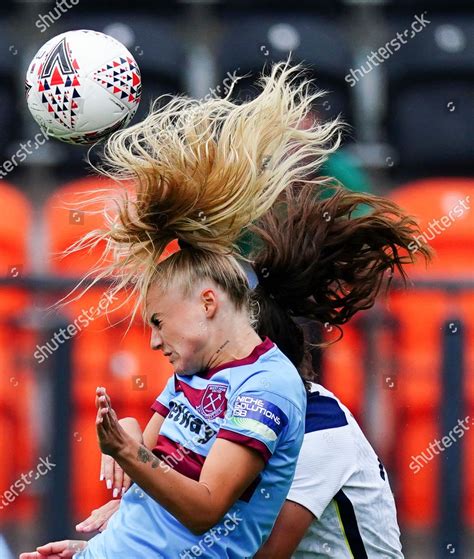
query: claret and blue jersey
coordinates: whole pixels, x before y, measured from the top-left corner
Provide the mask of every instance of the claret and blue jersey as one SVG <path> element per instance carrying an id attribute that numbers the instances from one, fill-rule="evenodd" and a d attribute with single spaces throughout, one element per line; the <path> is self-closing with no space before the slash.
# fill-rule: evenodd
<path id="1" fill-rule="evenodd" d="M 260 453 L 266 464 L 259 476 L 227 513 L 220 523 L 201 536 L 194 535 L 160 505 L 134 484 L 124 495 L 118 512 L 112 517 L 106 530 L 91 540 L 85 551 L 75 555 L 76 559 L 142 558 L 161 557 L 168 559 L 200 557 L 240 559 L 253 556 L 268 536 L 290 488 L 293 478 L 298 454 L 303 440 L 306 405 L 305 389 L 297 371 L 290 361 L 268 337 L 248 356 L 190 376 L 175 375 L 169 379 L 165 389 L 153 404 L 152 409 L 165 417 L 154 451 L 168 466 L 197 481 L 206 458 L 216 438 L 223 438 L 251 448 Z"/>

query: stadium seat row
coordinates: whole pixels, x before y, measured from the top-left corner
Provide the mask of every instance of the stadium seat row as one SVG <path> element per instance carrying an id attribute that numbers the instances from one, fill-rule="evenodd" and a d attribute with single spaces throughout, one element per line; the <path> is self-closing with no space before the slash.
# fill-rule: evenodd
<path id="1" fill-rule="evenodd" d="M 359 35 L 346 32 L 354 16 L 348 12 L 336 18 L 323 13 L 273 10 L 253 11 L 245 8 L 225 10 L 209 22 L 200 37 L 215 37 L 207 43 L 193 43 L 192 37 L 186 34 L 182 14 L 164 14 L 153 16 L 116 9 L 112 22 L 110 10 L 66 13 L 54 26 L 55 33 L 81 28 L 90 28 L 114 35 L 126 45 L 137 60 L 143 75 L 143 97 L 136 119 L 141 119 L 148 110 L 152 101 L 162 94 L 187 93 L 195 96 L 221 95 L 228 91 L 228 82 L 251 71 L 251 77 L 238 81 L 234 91 L 242 97 L 255 92 L 254 80 L 264 65 L 272 61 L 286 59 L 291 52 L 293 61 L 303 61 L 312 70 L 317 86 L 329 92 L 317 108 L 322 119 L 340 113 L 355 128 L 350 137 L 363 142 L 388 142 L 395 150 L 385 167 L 409 169 L 417 176 L 420 172 L 461 174 L 472 168 L 472 145 L 469 124 L 472 120 L 472 95 L 474 68 L 474 47 L 470 40 L 474 27 L 473 15 L 434 11 L 429 13 L 388 11 L 379 23 L 380 32 L 376 35 L 365 31 L 363 17 L 359 22 Z M 26 106 L 18 103 L 16 65 L 14 56 L 0 60 L 0 151 L 6 156 L 18 142 L 15 107 L 26 113 Z M 5 21 L 0 20 L 0 29 L 5 51 L 18 43 Z M 69 164 L 82 165 L 83 149 L 58 146 L 63 149 Z M 202 80 L 208 75 L 210 89 L 202 91 Z M 190 19 L 189 27 L 197 25 Z"/>
<path id="2" fill-rule="evenodd" d="M 438 178 L 408 184 L 393 191 L 392 198 L 419 219 L 422 234 L 438 254 L 428 270 L 421 264 L 414 265 L 410 275 L 415 288 L 391 291 L 385 312 L 389 317 L 369 340 L 364 322 L 373 310 L 345 327 L 343 340 L 324 352 L 322 371 L 324 384 L 336 393 L 371 434 L 377 431 L 367 410 L 371 398 L 370 385 L 372 372 L 381 382 L 376 383 L 386 429 L 378 446 L 394 480 L 402 524 L 417 527 L 433 527 L 437 521 L 440 503 L 440 460 L 422 458 L 430 442 L 445 435 L 440 413 L 449 403 L 444 393 L 445 357 L 443 347 L 443 333 L 450 324 L 455 336 L 458 323 L 463 325 L 463 414 L 474 416 L 474 289 L 463 287 L 463 282 L 472 281 L 472 250 L 474 235 L 470 205 L 474 196 L 474 180 Z M 144 424 L 149 416 L 149 406 L 171 373 L 170 365 L 159 353 L 149 350 L 146 330 L 138 318 L 127 331 L 128 323 L 120 321 L 130 309 L 128 305 L 109 316 L 105 313 L 95 314 L 103 299 L 105 286 L 95 286 L 85 296 L 62 309 L 64 321 L 77 327 L 71 343 L 72 423 L 72 458 L 71 483 L 75 520 L 83 518 L 106 497 L 98 481 L 99 458 L 94 428 L 94 389 L 99 385 L 106 386 L 120 415 L 137 415 Z M 34 419 L 43 416 L 39 426 L 47 424 L 40 397 L 41 377 L 53 364 L 55 323 L 46 314 L 42 328 L 27 326 L 24 315 L 35 302 L 32 293 L 7 284 L 0 291 L 0 442 L 5 445 L 14 440 L 18 452 L 12 452 L 0 468 L 0 488 L 8 488 L 21 473 L 33 467 L 43 439 Z M 98 186 L 97 179 L 89 178 L 60 187 L 44 206 L 43 218 L 48 230 L 50 253 L 60 253 L 86 232 L 101 225 L 100 215 L 72 209 L 71 203 L 81 200 L 84 192 Z M 25 197 L 11 185 L 0 183 L 0 195 L 5 202 L 0 208 L 1 262 L 5 276 L 28 275 L 27 237 L 31 221 L 31 209 Z M 50 277 L 76 279 L 88 271 L 100 252 L 99 245 L 94 253 L 76 252 L 62 259 L 51 259 L 49 265 Z M 474 438 L 468 429 L 462 436 L 464 517 L 469 526 L 474 527 L 474 483 L 468 474 L 473 468 Z M 8 511 L 0 509 L 0 521 L 10 514 L 29 516 L 33 510 L 27 499 L 17 499 Z M 376 347 L 376 362 L 370 351 L 369 343 Z M 415 474 L 413 464 L 422 460 L 422 466 Z M 414 253 L 420 240 L 415 238 L 412 248 Z M 34 490 L 27 497 L 34 501 Z M 44 359 L 34 355 L 39 350 Z M 13 433 L 22 433 L 20 440 Z"/>

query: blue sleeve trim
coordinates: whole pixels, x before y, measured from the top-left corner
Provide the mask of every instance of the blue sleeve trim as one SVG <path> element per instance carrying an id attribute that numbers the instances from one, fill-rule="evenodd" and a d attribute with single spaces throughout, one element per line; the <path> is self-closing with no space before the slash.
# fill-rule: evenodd
<path id="1" fill-rule="evenodd" d="M 348 421 L 344 412 L 337 401 L 333 398 L 322 396 L 319 392 L 315 392 L 308 395 L 306 416 L 305 423 L 305 433 L 308 433 L 320 430 L 329 429 L 348 425 Z"/>

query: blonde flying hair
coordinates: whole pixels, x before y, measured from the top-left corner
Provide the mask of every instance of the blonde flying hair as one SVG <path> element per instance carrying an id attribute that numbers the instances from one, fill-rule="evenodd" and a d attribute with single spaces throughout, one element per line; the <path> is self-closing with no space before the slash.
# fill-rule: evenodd
<path id="1" fill-rule="evenodd" d="M 154 108 L 143 121 L 113 134 L 105 145 L 100 172 L 120 184 L 132 185 L 132 189 L 120 188 L 115 191 L 113 210 L 109 203 L 110 192 L 98 191 L 92 194 L 94 203 L 104 199 L 105 228 L 89 232 L 66 252 L 95 248 L 101 243 L 105 245 L 101 259 L 83 280 L 92 278 L 91 286 L 105 278 L 114 281 L 110 289 L 114 293 L 125 288 L 129 290 L 129 297 L 136 297 L 132 318 L 144 300 L 152 282 L 159 281 L 164 291 L 178 280 L 187 294 L 197 279 L 212 278 L 224 288 L 238 308 L 248 301 L 246 276 L 237 260 L 237 240 L 248 227 L 270 209 L 284 189 L 295 183 L 309 183 L 314 187 L 325 179 L 314 179 L 317 169 L 340 144 L 342 125 L 339 118 L 325 123 L 313 121 L 306 127 L 300 126 L 324 92 L 314 90 L 300 67 L 284 62 L 273 65 L 268 75 L 260 76 L 261 93 L 255 99 L 239 104 L 230 100 L 231 91 L 223 98 L 196 100 L 180 96 L 174 97 L 162 108 Z M 182 250 L 164 259 L 166 246 L 174 239 L 178 239 Z"/>

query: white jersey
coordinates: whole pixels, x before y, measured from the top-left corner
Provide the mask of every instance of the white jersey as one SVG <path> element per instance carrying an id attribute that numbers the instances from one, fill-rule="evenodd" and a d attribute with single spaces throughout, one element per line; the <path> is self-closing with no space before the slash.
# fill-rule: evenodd
<path id="1" fill-rule="evenodd" d="M 287 498 L 307 508 L 315 517 L 294 555 L 293 559 L 325 559 L 329 558 L 344 559 L 384 559 L 403 558 L 395 506 L 386 471 L 349 410 L 329 391 L 320 385 L 313 383 L 308 398 L 304 442 L 299 456 L 294 480 Z"/>

